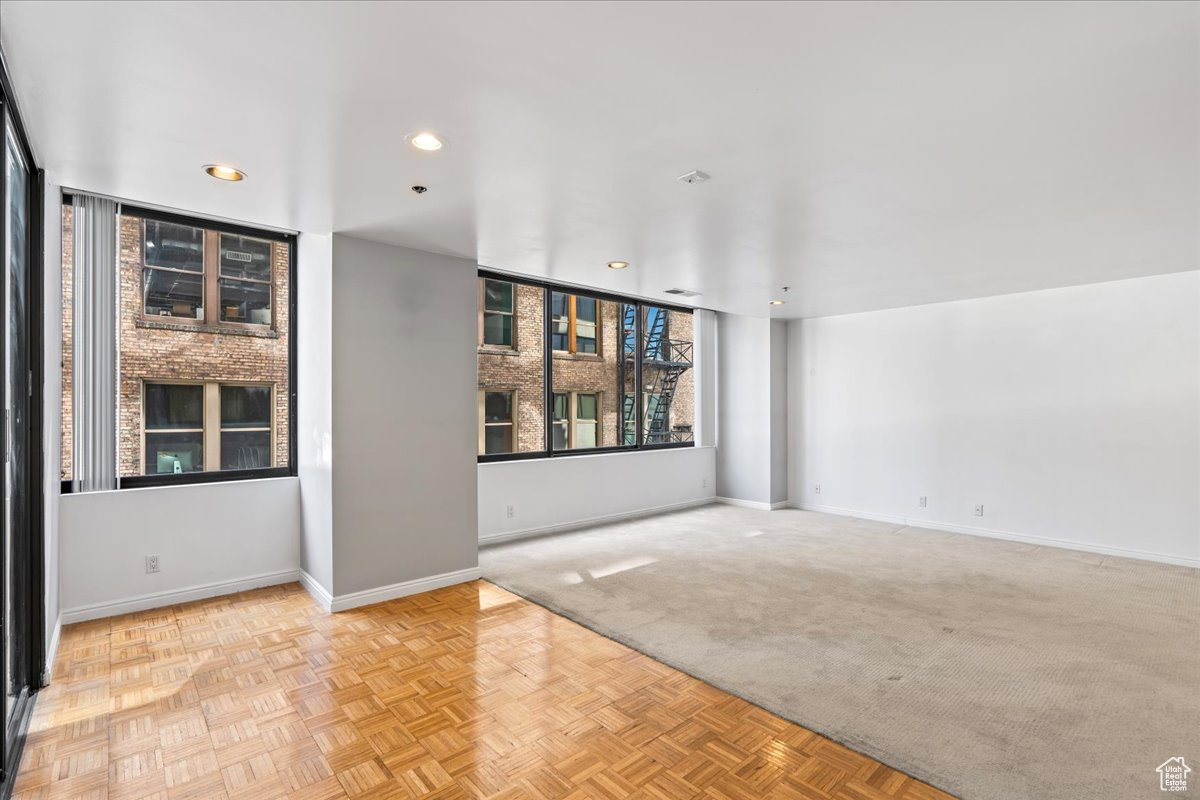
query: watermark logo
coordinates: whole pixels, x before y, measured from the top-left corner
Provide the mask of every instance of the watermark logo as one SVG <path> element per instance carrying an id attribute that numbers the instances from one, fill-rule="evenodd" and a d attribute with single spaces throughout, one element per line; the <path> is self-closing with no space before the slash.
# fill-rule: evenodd
<path id="1" fill-rule="evenodd" d="M 1161 791 L 1178 792 L 1187 790 L 1187 776 L 1193 770 L 1185 764 L 1183 757 L 1176 757 L 1168 760 L 1156 768 L 1160 778 L 1160 787 Z"/>

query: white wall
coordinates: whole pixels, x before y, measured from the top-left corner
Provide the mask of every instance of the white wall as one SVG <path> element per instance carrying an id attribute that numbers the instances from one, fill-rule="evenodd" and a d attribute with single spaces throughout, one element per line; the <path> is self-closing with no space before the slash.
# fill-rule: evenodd
<path id="1" fill-rule="evenodd" d="M 47 171 L 45 183 L 44 203 L 43 284 L 44 312 L 42 321 L 44 350 L 43 357 L 43 512 L 44 534 L 46 668 L 49 673 L 57 646 L 60 609 L 59 584 L 59 500 L 61 483 L 62 343 L 62 292 L 61 273 L 62 259 L 61 188 Z"/>
<path id="2" fill-rule="evenodd" d="M 721 497 L 756 503 L 770 503 L 770 449 L 771 437 L 769 408 L 770 392 L 770 320 L 722 313 L 718 315 L 717 494 Z"/>
<path id="3" fill-rule="evenodd" d="M 1200 273 L 1194 272 L 805 321 L 791 325 L 791 502 L 873 515 L 959 530 L 1057 543 L 1097 551 L 1200 565 Z M 928 508 L 917 508 L 920 495 L 928 496 Z M 973 514 L 975 504 L 985 505 L 982 518 Z"/>
<path id="4" fill-rule="evenodd" d="M 770 500 L 772 504 L 785 503 L 788 499 L 789 484 L 788 479 L 787 397 L 788 343 L 788 324 L 781 320 L 772 320 L 770 324 L 770 342 L 769 365 L 770 383 L 769 400 L 770 436 Z"/>
<path id="5" fill-rule="evenodd" d="M 297 425 L 296 458 L 301 490 L 301 540 L 300 565 L 309 580 L 315 581 L 325 595 L 332 595 L 333 576 L 332 425 L 332 234 L 304 234 L 299 235 L 297 258 Z"/>
<path id="6" fill-rule="evenodd" d="M 785 322 L 721 313 L 718 317 L 717 346 L 718 353 L 717 382 L 717 493 L 721 498 L 762 507 L 783 504 L 787 501 L 787 330 Z"/>
<path id="7" fill-rule="evenodd" d="M 701 504 L 714 499 L 716 483 L 716 449 L 709 446 L 655 451 L 599 454 L 478 464 L 478 534 L 481 541 L 506 539 Z M 514 513 L 510 519 L 506 511 L 511 504 Z"/>
<path id="8" fill-rule="evenodd" d="M 477 569 L 476 367 L 477 265 L 471 261 L 335 235 L 333 239 L 332 385 L 333 447 L 337 455 L 333 476 L 333 593 L 336 597 L 379 590 L 371 601 L 394 595 L 386 587 L 436 576 L 463 575 Z"/>
<path id="9" fill-rule="evenodd" d="M 300 519 L 299 481 L 295 478 L 271 479 L 137 489 L 64 495 L 60 503 L 60 589 L 64 623 L 82 621 L 297 579 Z M 146 575 L 144 557 L 160 555 L 160 573 Z"/>

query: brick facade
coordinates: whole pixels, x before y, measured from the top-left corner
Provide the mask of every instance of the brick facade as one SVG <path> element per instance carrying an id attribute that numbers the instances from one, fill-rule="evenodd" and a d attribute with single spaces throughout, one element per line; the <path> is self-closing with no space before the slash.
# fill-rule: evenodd
<path id="1" fill-rule="evenodd" d="M 514 347 L 506 348 L 480 345 L 478 360 L 478 386 L 481 391 L 515 391 L 517 396 L 515 450 L 519 452 L 537 452 L 545 450 L 544 375 L 543 363 L 545 302 L 542 288 L 514 283 Z M 624 392 L 633 390 L 632 368 L 627 369 L 626 388 L 620 386 L 620 336 L 622 304 L 602 300 L 599 305 L 598 354 L 554 353 L 552 363 L 553 391 L 595 393 L 600 395 L 598 447 L 621 446 L 620 405 Z M 669 423 L 671 427 L 692 428 L 694 417 L 694 370 L 688 369 L 681 374 L 672 402 Z M 689 342 L 693 339 L 692 314 L 684 312 L 669 312 L 669 338 Z M 649 387 L 650 371 L 648 367 L 645 382 Z"/>
<path id="2" fill-rule="evenodd" d="M 275 242 L 272 253 L 274 328 L 260 330 L 222 325 L 194 326 L 144 316 L 142 303 L 143 219 L 124 215 L 120 219 L 120 297 L 119 466 L 122 477 L 144 473 L 142 399 L 144 382 L 270 383 L 274 388 L 274 466 L 288 465 L 289 342 L 289 245 Z M 71 478 L 72 422 L 71 315 L 73 256 L 71 244 L 71 208 L 63 211 L 63 401 L 63 479 Z"/>

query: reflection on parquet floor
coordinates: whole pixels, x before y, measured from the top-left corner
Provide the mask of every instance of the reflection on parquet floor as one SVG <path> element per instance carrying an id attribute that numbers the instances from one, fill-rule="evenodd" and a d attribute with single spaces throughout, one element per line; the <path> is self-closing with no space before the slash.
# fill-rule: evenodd
<path id="1" fill-rule="evenodd" d="M 292 584 L 64 628 L 51 686 L 39 696 L 15 790 L 18 798 L 300 798 L 312 800 L 343 798 L 513 798 L 587 800 L 647 799 L 942 800 L 949 796 L 484 582 L 479 581 L 334 615 L 321 611 L 299 585 Z"/>

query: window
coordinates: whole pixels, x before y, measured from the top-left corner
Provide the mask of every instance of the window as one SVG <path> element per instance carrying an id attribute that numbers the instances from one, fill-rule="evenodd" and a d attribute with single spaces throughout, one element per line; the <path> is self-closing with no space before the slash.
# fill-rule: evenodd
<path id="1" fill-rule="evenodd" d="M 211 382 L 200 384 L 146 382 L 144 386 L 144 472 L 149 475 L 178 474 L 210 470 L 239 470 L 273 467 L 272 430 L 271 423 L 272 389 L 268 386 L 244 386 Z"/>
<path id="2" fill-rule="evenodd" d="M 143 225 L 143 259 L 142 280 L 145 316 L 206 325 L 226 324 L 247 325 L 268 328 L 272 325 L 272 297 L 276 262 L 272 241 L 147 218 Z"/>
<path id="3" fill-rule="evenodd" d="M 151 474 L 195 472 L 204 469 L 204 387 L 200 385 L 181 385 L 146 383 L 145 388 L 144 419 L 145 443 L 145 474 Z"/>
<path id="4" fill-rule="evenodd" d="M 294 474 L 291 445 L 294 420 L 292 328 L 295 318 L 290 287 L 295 268 L 293 236 L 121 205 L 117 220 L 120 242 L 140 245 L 120 247 L 117 270 L 119 324 L 117 394 L 118 473 L 122 487 L 213 479 L 203 473 L 223 473 L 223 478 Z M 73 385 L 73 212 L 68 197 L 63 209 L 63 481 L 72 481 L 76 409 Z"/>
<path id="5" fill-rule="evenodd" d="M 219 387 L 220 399 L 220 470 L 265 468 L 273 466 L 272 431 L 272 389 L 268 386 L 247 386 L 223 385 Z"/>
<path id="6" fill-rule="evenodd" d="M 567 288 L 513 281 L 489 274 L 480 275 L 480 347 L 478 357 L 478 387 L 480 394 L 479 460 L 564 454 L 588 451 L 680 446 L 693 443 L 694 390 L 691 312 Z M 486 333 L 491 315 L 513 319 L 491 322 L 495 336 Z M 512 330 L 511 340 L 503 333 Z"/>
<path id="7" fill-rule="evenodd" d="M 267 325 L 271 324 L 272 263 L 271 254 L 272 247 L 271 242 L 248 237 L 222 233 L 220 237 L 220 277 L 219 282 L 220 318 L 222 322 L 234 322 Z"/>
<path id="8" fill-rule="evenodd" d="M 643 441 L 647 446 L 694 442 L 694 389 L 692 317 L 690 313 L 653 306 L 642 306 L 642 355 L 641 373 L 643 406 Z"/>
<path id="9" fill-rule="evenodd" d="M 513 282 L 483 279 L 480 283 L 481 287 L 480 333 L 482 345 L 509 348 L 514 347 L 515 315 L 515 291 Z"/>
<path id="10" fill-rule="evenodd" d="M 515 391 L 480 391 L 479 454 L 499 454 L 512 452 L 514 443 L 514 410 L 516 406 Z"/>
<path id="11" fill-rule="evenodd" d="M 195 320 L 204 318 L 204 232 L 199 228 L 157 221 L 147 221 L 144 227 L 143 247 L 145 268 L 142 273 L 145 315 L 149 316 L 178 317 Z"/>
<path id="12" fill-rule="evenodd" d="M 593 393 L 572 393 L 554 393 L 552 428 L 553 432 L 553 449 L 558 450 L 596 448 L 599 442 L 600 420 L 599 416 L 600 402 L 600 395 Z"/>
<path id="13" fill-rule="evenodd" d="M 598 332 L 600 321 L 600 301 L 594 298 L 580 296 L 558 292 L 552 292 L 552 349 L 557 352 L 592 354 L 598 354 Z"/>
<path id="14" fill-rule="evenodd" d="M 511 454 L 545 452 L 547 428 L 546 420 L 545 367 L 546 362 L 545 307 L 546 294 L 544 288 L 522 282 L 481 276 L 478 281 L 478 333 L 477 380 L 479 395 L 478 451 L 479 456 L 500 457 Z"/>

